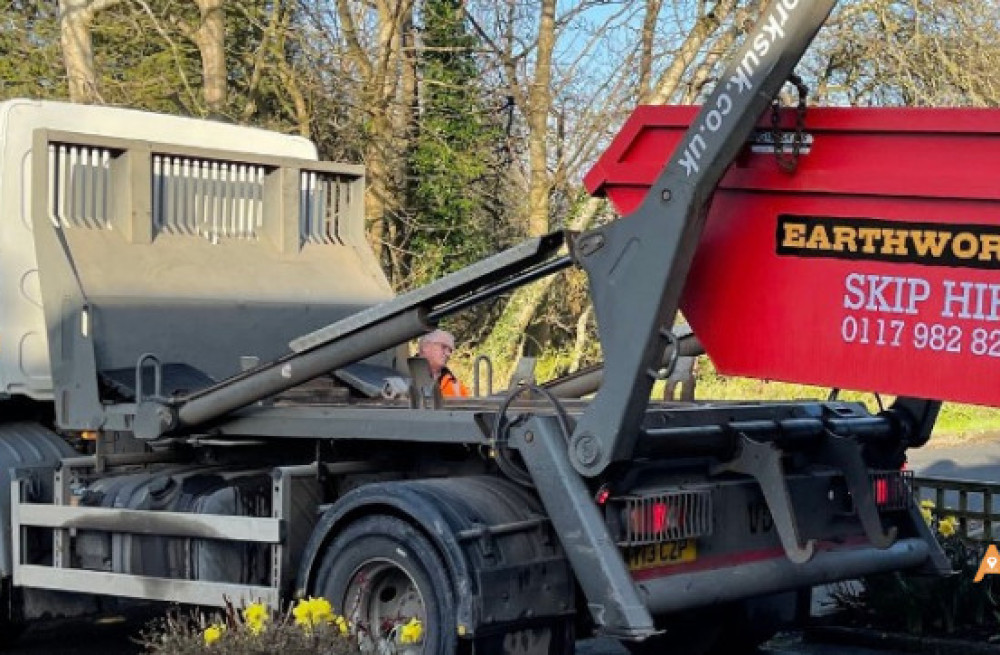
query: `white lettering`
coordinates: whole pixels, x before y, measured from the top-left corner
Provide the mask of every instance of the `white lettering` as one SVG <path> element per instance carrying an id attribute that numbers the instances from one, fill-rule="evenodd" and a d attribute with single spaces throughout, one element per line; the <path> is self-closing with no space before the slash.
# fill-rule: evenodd
<path id="1" fill-rule="evenodd" d="M 893 278 L 886 276 L 868 276 L 868 302 L 866 307 L 869 311 L 890 312 L 891 309 L 883 294 L 886 289 Z"/>
<path id="2" fill-rule="evenodd" d="M 679 164 L 685 168 L 686 175 L 690 176 L 691 174 L 696 173 L 700 170 L 694 154 L 689 146 L 684 152 L 684 157 L 680 160 Z"/>
<path id="3" fill-rule="evenodd" d="M 930 295 L 930 284 L 925 280 L 921 278 L 907 278 L 907 282 L 909 287 L 909 302 L 904 312 L 912 315 L 918 313 L 916 305 L 928 299 Z"/>
<path id="4" fill-rule="evenodd" d="M 751 87 L 750 76 L 752 72 L 745 71 L 741 66 L 737 71 L 737 74 L 732 76 L 730 79 L 730 84 L 736 84 L 738 93 L 750 90 Z"/>
<path id="5" fill-rule="evenodd" d="M 717 107 L 723 116 L 728 115 L 732 109 L 732 101 L 728 94 L 723 93 L 719 97 L 716 102 Z"/>
<path id="6" fill-rule="evenodd" d="M 850 273 L 845 279 L 845 285 L 846 291 L 843 301 L 844 308 L 854 310 L 860 309 L 864 305 L 865 295 L 863 290 L 864 276 L 857 273 Z"/>
<path id="7" fill-rule="evenodd" d="M 770 47 L 770 43 L 764 34 L 760 33 L 753 39 L 753 48 L 759 57 L 764 57 L 767 53 Z"/>
<path id="8" fill-rule="evenodd" d="M 985 318 L 989 321 L 997 321 L 1000 317 L 1000 296 L 1000 285 L 990 284 L 990 312 Z"/>
<path id="9" fill-rule="evenodd" d="M 953 306 L 956 302 L 960 304 L 959 318 L 966 319 L 972 317 L 969 311 L 970 295 L 972 284 L 968 282 L 962 282 L 960 285 L 963 290 L 961 296 L 954 292 L 956 283 L 950 280 L 944 280 L 944 306 L 940 316 L 949 318 L 955 316 Z"/>
<path id="10" fill-rule="evenodd" d="M 985 293 L 989 285 L 982 283 L 976 283 L 975 286 L 977 294 L 976 301 L 976 310 L 973 315 L 972 318 L 976 320 L 981 320 L 985 318 L 985 316 L 982 312 L 985 304 Z"/>
<path id="11" fill-rule="evenodd" d="M 767 23 L 764 26 L 764 32 L 769 35 L 772 43 L 785 37 L 785 34 L 783 30 L 783 23 L 779 23 L 777 18 L 773 13 L 768 19 Z"/>
<path id="12" fill-rule="evenodd" d="M 752 75 L 754 70 L 760 65 L 760 60 L 756 54 L 752 51 L 748 51 L 744 56 L 742 60 L 739 68 L 748 72 L 749 75 Z"/>
<path id="13" fill-rule="evenodd" d="M 711 132 L 717 131 L 721 126 L 723 121 L 721 113 L 717 110 L 712 110 L 706 115 L 705 124 Z"/>

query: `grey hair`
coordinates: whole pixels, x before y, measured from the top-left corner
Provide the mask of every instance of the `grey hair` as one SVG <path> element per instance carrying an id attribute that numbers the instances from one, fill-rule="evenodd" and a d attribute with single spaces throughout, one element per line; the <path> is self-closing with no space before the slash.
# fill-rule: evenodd
<path id="1" fill-rule="evenodd" d="M 438 337 L 444 337 L 453 344 L 456 342 L 453 334 L 443 329 L 436 329 L 419 337 L 418 342 L 418 346 L 421 347 L 429 343 L 434 343 Z"/>

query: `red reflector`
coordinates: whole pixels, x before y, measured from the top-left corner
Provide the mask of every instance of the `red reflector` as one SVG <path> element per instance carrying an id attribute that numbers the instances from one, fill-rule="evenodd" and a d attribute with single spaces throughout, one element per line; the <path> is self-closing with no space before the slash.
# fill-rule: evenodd
<path id="1" fill-rule="evenodd" d="M 877 505 L 885 505 L 889 503 L 890 499 L 890 490 L 888 480 L 884 478 L 880 478 L 875 481 L 875 499 Z"/>
<path id="2" fill-rule="evenodd" d="M 629 518 L 630 528 L 633 534 L 653 535 L 664 534 L 670 530 L 682 527 L 684 523 L 683 515 L 677 507 L 665 502 L 654 502 L 641 507 L 636 507 L 631 510 Z"/>
<path id="3" fill-rule="evenodd" d="M 669 512 L 668 506 L 664 503 L 655 503 L 652 508 L 652 528 L 654 532 L 662 532 L 667 527 Z"/>
<path id="4" fill-rule="evenodd" d="M 604 505 L 607 501 L 610 496 L 610 491 L 607 487 L 602 487 L 598 492 L 596 496 L 595 500 L 598 505 Z"/>

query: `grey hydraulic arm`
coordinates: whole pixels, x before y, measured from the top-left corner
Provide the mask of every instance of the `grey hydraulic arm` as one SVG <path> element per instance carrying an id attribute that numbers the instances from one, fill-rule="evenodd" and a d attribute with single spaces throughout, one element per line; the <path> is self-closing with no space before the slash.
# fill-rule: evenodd
<path id="1" fill-rule="evenodd" d="M 707 204 L 719 180 L 835 5 L 836 0 L 773 0 L 764 12 L 760 23 L 747 38 L 639 207 L 627 217 L 579 236 L 572 245 L 575 260 L 587 272 L 605 361 L 602 386 L 574 430 L 569 448 L 574 469 L 587 476 L 598 475 L 612 462 L 630 459 L 661 359 L 670 339 L 669 332 L 706 217 Z"/>
<path id="2" fill-rule="evenodd" d="M 563 233 L 555 233 L 526 241 L 494 256 L 445 277 L 427 286 L 404 294 L 297 339 L 291 344 L 294 352 L 182 398 L 152 398 L 139 402 L 133 428 L 136 436 L 143 439 L 154 439 L 170 432 L 202 426 L 225 416 L 232 411 L 281 392 L 330 371 L 396 345 L 426 332 L 441 318 L 480 301 L 570 266 L 570 258 L 555 256 L 563 243 Z"/>

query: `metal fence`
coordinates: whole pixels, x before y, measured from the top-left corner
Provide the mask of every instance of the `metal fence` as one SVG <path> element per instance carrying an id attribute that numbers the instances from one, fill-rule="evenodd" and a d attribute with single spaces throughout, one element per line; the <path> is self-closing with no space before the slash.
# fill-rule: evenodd
<path id="1" fill-rule="evenodd" d="M 998 539 L 1000 526 L 1000 483 L 921 477 L 914 477 L 913 482 L 914 493 L 919 501 L 933 500 L 934 506 L 930 511 L 938 518 L 954 517 L 958 522 L 958 533 L 962 536 L 975 541 L 990 542 Z"/>

